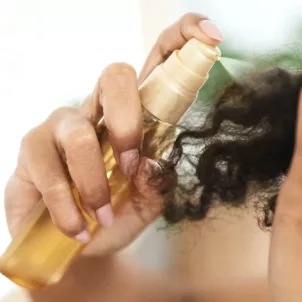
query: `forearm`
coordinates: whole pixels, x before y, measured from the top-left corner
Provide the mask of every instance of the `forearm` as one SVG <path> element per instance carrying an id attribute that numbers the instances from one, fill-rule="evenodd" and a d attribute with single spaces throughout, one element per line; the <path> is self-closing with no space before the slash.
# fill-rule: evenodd
<path id="1" fill-rule="evenodd" d="M 167 276 L 151 272 L 143 269 L 131 260 L 122 256 L 113 256 L 102 259 L 91 258 L 83 259 L 73 266 L 60 283 L 51 288 L 39 293 L 31 293 L 32 302 L 51 302 L 55 301 L 70 302 L 99 302 L 101 297 L 102 302 L 115 302 L 119 301 L 128 302 L 146 302 L 187 301 L 183 299 L 188 295 L 188 291 L 184 286 L 180 286 L 178 282 Z"/>
<path id="2" fill-rule="evenodd" d="M 216 282 L 209 284 L 202 283 L 188 285 L 167 276 L 147 271 L 139 267 L 128 259 L 119 259 L 115 257 L 105 259 L 101 268 L 99 263 L 96 271 L 89 272 L 89 268 L 82 274 L 79 268 L 73 268 L 59 284 L 43 293 L 39 293 L 31 294 L 31 299 L 20 293 L 19 295 L 9 297 L 3 301 L 12 302 L 87 302 L 109 302 L 166 302 L 170 301 L 177 302 L 239 302 L 243 301 L 248 302 L 269 302 L 268 287 L 266 280 L 249 280 L 237 282 L 231 280 L 222 283 Z"/>

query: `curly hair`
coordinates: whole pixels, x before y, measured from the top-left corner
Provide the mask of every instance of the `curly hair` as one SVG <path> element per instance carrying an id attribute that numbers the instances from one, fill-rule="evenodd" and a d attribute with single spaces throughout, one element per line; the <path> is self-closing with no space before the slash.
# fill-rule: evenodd
<path id="1" fill-rule="evenodd" d="M 166 163 L 166 167 L 178 167 L 179 181 L 177 193 L 178 198 L 167 204 L 163 215 L 167 221 L 173 223 L 183 220 L 200 220 L 205 218 L 211 208 L 218 204 L 235 207 L 246 205 L 248 199 L 253 201 L 256 208 L 259 222 L 262 227 L 271 227 L 279 190 L 289 168 L 294 149 L 298 101 L 299 92 L 302 86 L 302 73 L 296 72 L 290 72 L 280 68 L 274 68 L 257 73 L 251 74 L 239 80 L 233 81 L 220 93 L 207 115 L 201 127 L 182 130 L 177 138 L 172 151 Z"/>

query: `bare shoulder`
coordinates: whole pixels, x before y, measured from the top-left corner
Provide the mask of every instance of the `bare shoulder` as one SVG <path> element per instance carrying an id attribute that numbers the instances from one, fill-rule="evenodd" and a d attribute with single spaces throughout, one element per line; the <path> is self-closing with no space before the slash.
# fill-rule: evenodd
<path id="1" fill-rule="evenodd" d="M 223 299 L 220 301 L 239 301 L 244 296 L 244 301 L 269 301 L 268 296 L 268 284 L 267 279 L 270 232 L 263 231 L 259 227 L 253 211 L 252 212 L 240 210 L 231 212 L 225 209 L 216 209 L 210 220 L 193 223 L 187 223 L 180 231 L 173 245 L 171 257 L 173 264 L 173 268 L 183 277 L 198 288 L 209 293 L 209 297 L 215 297 L 215 299 L 210 298 L 209 301 L 219 301 L 218 297 Z"/>

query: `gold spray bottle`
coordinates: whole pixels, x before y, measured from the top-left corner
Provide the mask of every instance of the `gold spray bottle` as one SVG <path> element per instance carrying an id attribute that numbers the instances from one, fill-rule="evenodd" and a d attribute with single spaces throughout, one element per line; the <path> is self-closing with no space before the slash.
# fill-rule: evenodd
<path id="1" fill-rule="evenodd" d="M 181 50 L 176 51 L 162 64 L 155 69 L 141 86 L 139 92 L 144 110 L 144 132 L 143 155 L 156 159 L 160 158 L 164 149 L 160 144 L 163 136 L 168 129 L 177 122 L 190 106 L 194 100 L 199 89 L 207 80 L 209 71 L 221 54 L 218 48 L 203 43 L 193 38 L 186 43 Z M 15 236 L 5 252 L 0 259 L 0 272 L 18 285 L 31 290 L 37 290 L 55 283 L 60 280 L 72 261 L 81 252 L 83 245 L 77 241 L 64 235 L 53 224 L 48 211 L 42 201 L 33 215 L 28 218 L 20 232 Z M 116 164 L 108 138 L 108 132 L 103 124 L 99 130 L 99 139 L 102 150 L 111 192 L 111 203 L 115 212 L 125 199 L 126 201 L 129 192 L 127 179 L 121 172 Z M 89 230 L 92 234 L 101 227 L 83 211 L 89 225 Z M 76 189 L 72 186 L 76 202 L 80 206 L 80 200 Z"/>

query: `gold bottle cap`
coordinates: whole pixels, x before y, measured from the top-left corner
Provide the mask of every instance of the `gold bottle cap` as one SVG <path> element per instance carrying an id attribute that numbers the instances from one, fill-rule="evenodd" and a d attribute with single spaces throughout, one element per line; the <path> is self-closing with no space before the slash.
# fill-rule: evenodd
<path id="1" fill-rule="evenodd" d="M 181 50 L 174 51 L 170 57 L 153 71 L 140 88 L 140 95 L 142 103 L 146 109 L 162 121 L 173 124 L 177 122 L 193 102 L 199 89 L 207 80 L 209 71 L 221 55 L 219 48 L 201 42 L 193 38 L 185 44 Z"/>

